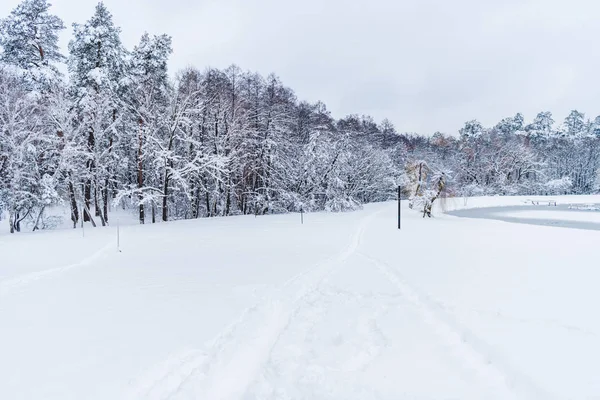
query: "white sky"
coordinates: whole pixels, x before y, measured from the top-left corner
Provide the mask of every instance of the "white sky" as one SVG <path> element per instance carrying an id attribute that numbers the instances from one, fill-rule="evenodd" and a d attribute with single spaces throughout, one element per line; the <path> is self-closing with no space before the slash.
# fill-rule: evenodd
<path id="1" fill-rule="evenodd" d="M 191 64 L 201 69 L 210 66 L 222 68 L 234 63 L 243 68 L 266 74 L 273 71 L 303 100 L 325 102 L 336 118 L 350 113 L 369 114 L 378 120 L 388 117 L 399 131 L 410 131 L 428 135 L 437 130 L 454 134 L 466 120 L 477 118 L 485 125 L 493 125 L 502 118 L 522 111 L 529 122 L 538 111 L 551 110 L 556 120 L 562 120 L 574 107 L 592 118 L 600 113 L 600 54 L 598 50 L 600 2 L 591 0 L 303 0 L 105 0 L 116 24 L 121 27 L 123 43 L 131 49 L 145 30 L 152 34 L 167 33 L 173 37 L 172 72 Z M 53 0 L 53 13 L 61 17 L 68 27 L 61 39 L 65 52 L 73 22 L 83 22 L 91 16 L 96 0 Z M 1 0 L 0 16 L 5 17 L 20 0 Z"/>

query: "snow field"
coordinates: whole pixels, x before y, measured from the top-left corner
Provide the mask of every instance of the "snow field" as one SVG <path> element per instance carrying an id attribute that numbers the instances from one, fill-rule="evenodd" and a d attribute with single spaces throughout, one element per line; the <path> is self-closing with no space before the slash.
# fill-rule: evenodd
<path id="1" fill-rule="evenodd" d="M 0 355 L 0 398 L 91 399 L 119 398 L 126 399 L 437 399 L 543 399 L 584 398 L 600 394 L 596 371 L 600 370 L 600 319 L 594 309 L 600 299 L 597 289 L 599 274 L 593 260 L 600 232 L 536 226 L 444 216 L 424 220 L 406 208 L 401 232 L 396 229 L 395 203 L 370 205 L 357 213 L 305 215 L 305 225 L 300 225 L 298 215 L 226 218 L 121 228 L 123 253 L 117 253 L 112 229 L 89 230 L 85 239 L 72 230 L 1 239 L 3 252 L 15 264 L 0 266 Z M 45 252 L 19 253 L 31 240 L 39 240 Z M 487 199 L 470 199 L 472 203 L 486 204 Z M 505 203 L 524 203 L 512 198 Z"/>

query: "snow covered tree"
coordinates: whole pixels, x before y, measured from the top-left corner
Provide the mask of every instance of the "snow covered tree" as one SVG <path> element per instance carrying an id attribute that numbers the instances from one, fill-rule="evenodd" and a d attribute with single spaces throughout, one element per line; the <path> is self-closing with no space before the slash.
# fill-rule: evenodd
<path id="1" fill-rule="evenodd" d="M 572 110 L 569 115 L 565 118 L 564 125 L 564 133 L 563 133 L 566 137 L 573 138 L 578 136 L 584 133 L 585 121 L 585 115 L 577 110 Z"/>
<path id="2" fill-rule="evenodd" d="M 155 221 L 156 207 L 162 196 L 163 220 L 167 221 L 167 194 L 168 182 L 171 172 L 173 157 L 172 151 L 175 131 L 179 126 L 169 126 L 167 110 L 171 93 L 167 71 L 167 64 L 168 58 L 172 51 L 171 46 L 171 37 L 164 35 L 151 37 L 146 32 L 133 51 L 129 67 L 128 88 L 124 101 L 131 117 L 131 121 L 137 134 L 135 142 L 137 165 L 137 189 L 126 188 L 127 193 L 135 195 L 138 199 L 139 215 L 139 220 L 141 224 L 145 223 L 145 206 L 150 204 L 152 211 L 152 220 Z M 163 180 L 162 191 L 160 187 L 161 175 Z M 153 172 L 147 176 L 146 172 Z"/>
<path id="3" fill-rule="evenodd" d="M 551 112 L 539 112 L 531 124 L 527 125 L 525 129 L 528 134 L 533 138 L 545 138 L 550 137 L 553 133 L 553 128 L 554 122 Z"/>
<path id="4" fill-rule="evenodd" d="M 600 139 L 600 116 L 597 116 L 594 120 L 589 123 L 588 133 L 591 137 Z"/>
<path id="5" fill-rule="evenodd" d="M 435 171 L 430 168 L 426 161 L 421 160 L 407 165 L 407 172 L 410 188 L 409 208 L 418 210 L 423 213 L 423 218 L 426 216 L 431 217 L 432 210 L 434 202 L 439 198 L 446 187 L 447 175 L 444 171 Z"/>
<path id="6" fill-rule="evenodd" d="M 364 203 L 394 198 L 397 183 L 410 180 L 411 205 L 428 216 L 440 195 L 510 194 L 589 193 L 596 191 L 600 170 L 600 117 L 587 122 L 583 113 L 574 110 L 556 130 L 551 112 L 540 112 L 528 125 L 520 112 L 486 128 L 477 120 L 467 121 L 459 131 L 425 136 L 399 133 L 389 119 L 378 123 L 368 115 L 354 114 L 335 120 L 322 102 L 302 102 L 274 73 L 265 77 L 233 65 L 225 69 L 210 68 L 202 71 L 189 67 L 170 80 L 166 66 L 172 50 L 170 36 L 144 34 L 131 54 L 125 50 L 108 9 L 100 2 L 88 22 L 74 25 L 74 35 L 69 44 L 69 83 L 61 82 L 58 66 L 63 59 L 58 49 L 57 36 L 64 24 L 51 13 L 47 0 L 25 0 L 0 23 L 1 106 L 0 133 L 0 209 L 9 212 L 13 232 L 28 224 L 37 229 L 50 225 L 45 212 L 51 204 L 67 204 L 74 227 L 81 218 L 95 225 L 95 218 L 107 225 L 109 205 L 135 209 L 141 222 L 174 219 L 311 210 L 345 211 L 361 207 Z"/>
<path id="7" fill-rule="evenodd" d="M 552 180 L 547 182 L 545 186 L 549 194 L 557 195 L 564 194 L 571 190 L 573 184 L 570 177 L 564 177 Z"/>
<path id="8" fill-rule="evenodd" d="M 7 18 L 0 20 L 0 62 L 15 67 L 23 77 L 27 88 L 42 93 L 49 91 L 56 85 L 60 75 L 57 65 L 65 60 L 60 51 L 58 44 L 58 33 L 65 28 L 62 20 L 58 17 L 49 13 L 50 4 L 45 0 L 23 0 L 11 13 Z"/>
<path id="9" fill-rule="evenodd" d="M 54 159 L 57 137 L 45 135 L 44 121 L 39 110 L 39 104 L 21 83 L 20 76 L 11 71 L 0 68 L 0 205 L 8 209 L 9 215 L 10 232 L 19 232 L 23 221 L 32 223 L 34 230 L 39 229 L 46 207 L 60 202 L 60 198 L 56 190 L 58 183 Z"/>
<path id="10" fill-rule="evenodd" d="M 80 217 L 78 202 L 78 198 L 81 198 L 76 179 L 76 177 L 85 175 L 86 145 L 84 135 L 81 134 L 81 127 L 77 122 L 77 112 L 72 106 L 71 100 L 66 90 L 64 88 L 52 94 L 47 110 L 50 126 L 56 134 L 58 138 L 56 151 L 58 155 L 56 175 L 69 207 L 74 229 Z"/>
<path id="11" fill-rule="evenodd" d="M 459 132 L 462 138 L 469 139 L 476 139 L 482 136 L 485 130 L 480 122 L 476 120 L 472 120 L 465 123 L 465 127 L 461 128 Z"/>
<path id="12" fill-rule="evenodd" d="M 517 113 L 514 117 L 504 118 L 501 122 L 496 125 L 495 130 L 502 134 L 506 135 L 510 135 L 522 130 L 523 128 L 524 118 L 521 113 Z"/>
<path id="13" fill-rule="evenodd" d="M 81 130 L 87 136 L 87 172 L 84 178 L 84 221 L 93 221 L 90 210 L 93 195 L 95 215 L 100 217 L 103 225 L 108 221 L 108 194 L 113 160 L 113 145 L 117 138 L 116 127 L 120 118 L 118 97 L 122 91 L 121 85 L 125 70 L 125 52 L 119 36 L 120 29 L 114 26 L 112 16 L 102 2 L 97 4 L 93 17 L 83 25 L 74 24 L 74 37 L 69 44 L 69 64 L 71 92 L 79 115 L 79 123 L 85 128 Z M 102 212 L 99 203 L 99 195 L 103 200 Z"/>

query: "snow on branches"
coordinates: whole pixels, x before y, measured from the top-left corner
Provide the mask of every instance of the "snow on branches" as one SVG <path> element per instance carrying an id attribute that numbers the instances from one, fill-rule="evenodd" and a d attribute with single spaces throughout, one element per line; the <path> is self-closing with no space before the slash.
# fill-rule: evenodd
<path id="1" fill-rule="evenodd" d="M 409 178 L 410 187 L 409 209 L 415 209 L 423 213 L 423 218 L 426 216 L 431 217 L 432 209 L 434 203 L 442 194 L 446 186 L 447 174 L 441 171 L 433 171 L 425 161 L 421 160 L 407 165 L 407 174 Z"/>

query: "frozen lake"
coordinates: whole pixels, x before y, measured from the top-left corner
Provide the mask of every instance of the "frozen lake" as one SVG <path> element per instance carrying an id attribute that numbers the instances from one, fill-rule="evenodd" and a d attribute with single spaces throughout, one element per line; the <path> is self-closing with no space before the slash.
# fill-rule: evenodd
<path id="1" fill-rule="evenodd" d="M 600 204 L 558 204 L 557 206 L 539 205 L 505 206 L 466 209 L 462 210 L 451 211 L 446 214 L 465 218 L 486 219 L 498 220 L 507 222 L 534 225 L 591 230 L 600 230 Z"/>

